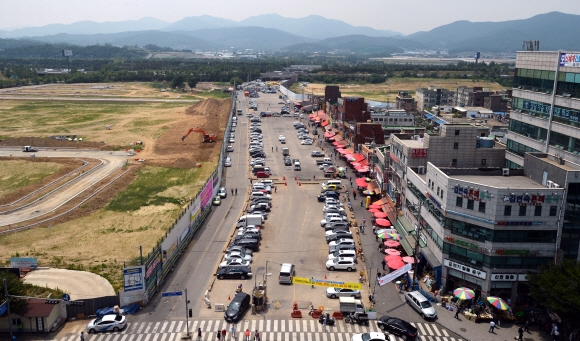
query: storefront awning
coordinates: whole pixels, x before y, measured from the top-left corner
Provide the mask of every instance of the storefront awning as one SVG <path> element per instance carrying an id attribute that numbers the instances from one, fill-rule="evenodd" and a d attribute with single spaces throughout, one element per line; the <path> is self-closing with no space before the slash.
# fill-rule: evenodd
<path id="1" fill-rule="evenodd" d="M 407 255 L 411 256 L 415 253 L 412 252 L 414 251 L 415 239 L 414 237 L 409 235 L 409 236 L 402 237 L 399 241 L 403 248 L 407 254 Z"/>
<path id="2" fill-rule="evenodd" d="M 442 265 L 437 258 L 432 252 L 429 248 L 425 247 L 420 249 L 420 252 L 424 255 L 428 262 L 431 266 L 434 269 L 441 266 Z"/>

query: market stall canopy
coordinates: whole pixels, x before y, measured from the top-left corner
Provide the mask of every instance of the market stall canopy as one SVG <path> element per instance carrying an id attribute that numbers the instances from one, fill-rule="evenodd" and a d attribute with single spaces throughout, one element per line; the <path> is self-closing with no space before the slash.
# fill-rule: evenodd
<path id="1" fill-rule="evenodd" d="M 379 218 L 386 218 L 387 216 L 387 214 L 381 211 L 377 212 L 373 212 L 374 217 Z"/>
<path id="2" fill-rule="evenodd" d="M 388 267 L 394 270 L 400 269 L 401 268 L 405 266 L 405 263 L 401 260 L 392 260 L 387 262 Z"/>
<path id="3" fill-rule="evenodd" d="M 475 295 L 474 291 L 471 289 L 465 287 L 462 287 L 458 288 L 453 291 L 453 295 L 458 298 L 462 300 L 467 300 L 472 299 Z"/>
<path id="4" fill-rule="evenodd" d="M 385 246 L 395 248 L 395 247 L 399 247 L 400 245 L 400 243 L 396 241 L 390 240 L 389 241 L 385 241 L 384 244 Z"/>
<path id="5" fill-rule="evenodd" d="M 388 255 L 384 257 L 384 260 L 388 262 L 392 260 L 397 260 L 401 261 L 402 260 L 400 256 L 392 255 Z"/>
<path id="6" fill-rule="evenodd" d="M 382 209 L 382 205 L 371 204 L 369 207 L 371 209 Z"/>
<path id="7" fill-rule="evenodd" d="M 391 223 L 386 219 L 377 219 L 376 222 L 377 225 L 386 227 L 391 226 Z"/>
<path id="8" fill-rule="evenodd" d="M 400 256 L 400 251 L 394 249 L 390 249 L 390 248 L 385 250 L 385 253 L 389 255 L 393 255 Z"/>
<path id="9" fill-rule="evenodd" d="M 498 297 L 492 296 L 488 296 L 487 299 L 488 302 L 493 306 L 498 309 L 503 310 L 507 310 L 509 309 L 509 305 L 502 299 Z"/>
<path id="10" fill-rule="evenodd" d="M 402 260 L 403 262 L 412 264 L 416 261 L 414 261 L 414 257 L 412 257 L 406 256 L 408 257 L 403 257 Z"/>

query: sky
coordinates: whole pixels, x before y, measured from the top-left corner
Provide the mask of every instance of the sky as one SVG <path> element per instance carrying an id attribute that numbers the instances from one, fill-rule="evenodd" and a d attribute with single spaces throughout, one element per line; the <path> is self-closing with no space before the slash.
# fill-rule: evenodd
<path id="1" fill-rule="evenodd" d="M 173 22 L 189 16 L 209 15 L 239 21 L 252 16 L 275 13 L 286 17 L 299 18 L 313 14 L 332 19 L 341 20 L 355 26 L 366 26 L 409 34 L 419 31 L 424 31 L 459 20 L 479 21 L 502 21 L 528 18 L 538 14 L 556 11 L 573 14 L 580 14 L 580 0 L 487 0 L 483 1 L 469 0 L 294 0 L 287 1 L 267 0 L 78 0 L 0 0 L 0 29 L 11 29 L 24 27 L 39 26 L 55 23 L 67 24 L 87 20 L 99 22 L 112 21 L 135 20 L 145 17 L 152 17 L 169 22 Z"/>

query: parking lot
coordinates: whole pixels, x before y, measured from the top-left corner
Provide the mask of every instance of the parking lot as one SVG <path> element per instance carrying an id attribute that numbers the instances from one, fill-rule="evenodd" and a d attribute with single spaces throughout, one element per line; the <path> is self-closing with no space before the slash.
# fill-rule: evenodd
<path id="1" fill-rule="evenodd" d="M 242 283 L 244 292 L 251 293 L 254 283 L 260 284 L 267 280 L 267 295 L 270 305 L 266 315 L 289 317 L 293 302 L 297 302 L 304 315 L 311 304 L 316 307 L 323 306 L 329 311 L 338 310 L 338 299 L 330 299 L 325 296 L 326 288 L 307 285 L 277 283 L 281 263 L 291 263 L 295 265 L 295 276 L 299 277 L 346 282 L 358 282 L 360 270 L 364 270 L 364 263 L 358 260 L 357 271 L 328 271 L 325 266 L 328 256 L 328 245 L 325 239 L 325 230 L 319 225 L 323 216 L 323 203 L 317 201 L 316 197 L 321 191 L 321 183 L 325 181 L 323 174 L 316 164 L 316 158 L 310 156 L 313 150 L 321 150 L 315 145 L 302 145 L 292 124 L 300 118 L 295 117 L 261 117 L 261 124 L 266 164 L 273 173 L 270 179 L 275 180 L 276 188 L 272 190 L 272 207 L 262 230 L 262 238 L 259 252 L 254 252 L 251 267 L 253 278 L 244 280 L 228 279 L 214 281 L 211 292 L 212 302 L 228 304 L 225 298 L 234 296 L 237 285 Z M 230 153 L 233 158 L 248 158 L 248 130 L 250 118 L 246 117 L 246 111 L 258 116 L 261 111 L 280 112 L 281 105 L 277 94 L 259 94 L 257 111 L 247 111 L 247 98 L 242 98 L 243 116 L 238 116 L 235 137 L 234 152 Z M 281 147 L 288 147 L 291 159 L 300 159 L 301 171 L 294 171 L 292 166 L 285 166 Z M 224 314 L 201 307 L 200 315 L 219 318 Z M 364 288 L 362 294 L 363 301 L 368 306 L 368 291 Z M 248 177 L 253 176 L 248 163 L 247 169 L 236 169 L 237 172 L 247 171 Z M 281 144 L 278 139 L 279 134 L 286 136 L 286 144 Z M 247 187 L 246 202 L 250 188 L 248 180 Z M 232 235 L 237 234 L 232 225 Z M 306 119 L 302 119 L 310 131 Z M 251 318 L 248 312 L 244 318 Z"/>

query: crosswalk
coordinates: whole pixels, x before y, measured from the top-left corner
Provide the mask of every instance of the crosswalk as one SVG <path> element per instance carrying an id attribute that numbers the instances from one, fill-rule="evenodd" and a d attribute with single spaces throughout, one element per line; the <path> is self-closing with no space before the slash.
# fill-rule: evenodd
<path id="1" fill-rule="evenodd" d="M 370 326 L 363 326 L 347 324 L 342 320 L 337 321 L 336 326 L 327 326 L 327 332 L 323 332 L 323 326 L 314 319 L 299 319 L 294 320 L 242 320 L 236 324 L 237 333 L 237 341 L 246 341 L 242 333 L 247 329 L 253 331 L 258 330 L 261 335 L 261 341 L 349 341 L 354 334 L 380 331 L 376 321 L 370 321 Z M 85 341 L 177 341 L 182 339 L 182 335 L 186 332 L 186 321 L 173 320 L 175 321 L 151 322 L 130 322 L 124 330 L 116 333 L 108 332 L 90 335 L 86 335 Z M 201 328 L 203 341 L 215 341 L 218 330 L 227 329 L 226 341 L 233 340 L 230 331 L 232 325 L 223 320 L 189 320 L 189 329 L 193 340 L 197 340 L 197 329 Z M 418 329 L 420 337 L 416 340 L 427 341 L 463 341 L 450 336 L 447 330 L 434 323 L 410 323 Z M 53 341 L 78 341 L 80 332 L 84 330 L 84 325 L 79 324 L 61 337 L 53 339 Z M 396 336 L 397 341 L 402 340 Z"/>

